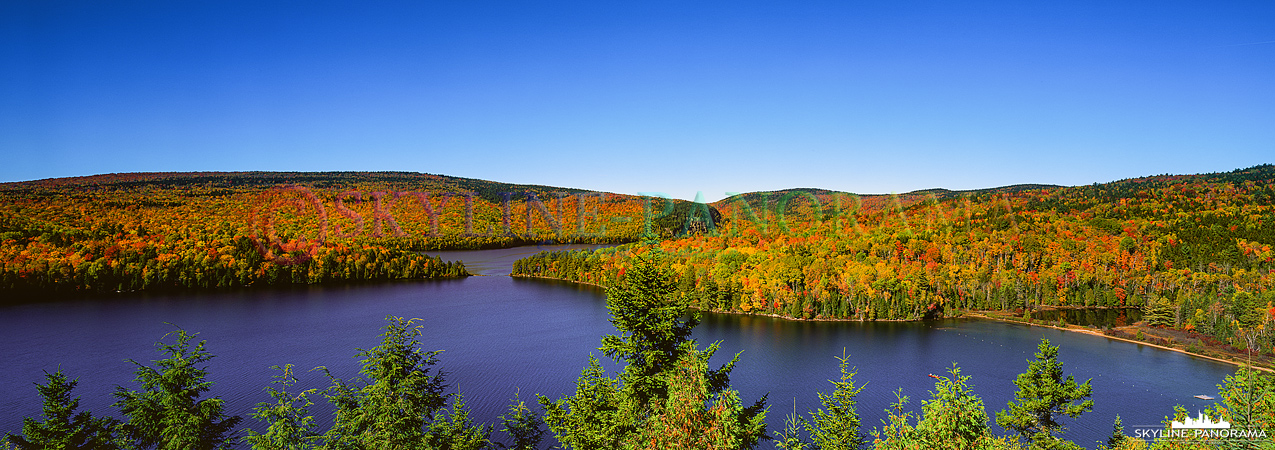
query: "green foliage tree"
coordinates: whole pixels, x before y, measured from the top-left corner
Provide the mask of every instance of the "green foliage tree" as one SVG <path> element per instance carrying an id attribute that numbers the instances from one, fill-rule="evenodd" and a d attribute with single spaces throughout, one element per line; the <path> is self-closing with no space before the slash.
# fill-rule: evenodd
<path id="1" fill-rule="evenodd" d="M 812 413 L 812 420 L 806 423 L 806 429 L 810 434 L 815 447 L 821 450 L 848 450 L 860 448 L 864 442 L 864 437 L 860 432 L 861 420 L 856 410 L 857 396 L 867 384 L 856 386 L 854 379 L 857 371 L 849 367 L 849 356 L 843 352 L 843 357 L 838 357 L 841 376 L 839 381 L 830 381 L 836 388 L 831 395 L 818 393 L 822 408 Z"/>
<path id="2" fill-rule="evenodd" d="M 1057 437 L 1066 430 L 1059 420 L 1064 416 L 1074 418 L 1093 407 L 1091 379 L 1079 385 L 1073 376 L 1062 377 L 1062 364 L 1057 358 L 1059 348 L 1051 345 L 1047 339 L 1041 339 L 1035 361 L 1029 361 L 1028 371 L 1019 375 L 1014 382 L 1019 389 L 1015 394 L 1015 401 L 1008 402 L 1008 409 L 997 413 L 997 424 L 1018 434 L 1020 438 L 1029 440 L 1031 448 L 1050 449 L 1071 449 L 1080 448 L 1075 444 Z"/>
<path id="3" fill-rule="evenodd" d="M 499 443 L 500 448 L 511 450 L 538 450 L 546 430 L 542 429 L 543 421 L 537 413 L 526 405 L 516 393 L 507 412 L 500 417 L 501 423 L 503 427 L 500 431 L 505 433 L 512 439 L 510 444 Z"/>
<path id="4" fill-rule="evenodd" d="M 776 448 L 786 450 L 805 450 L 811 448 L 812 443 L 807 440 L 802 433 L 810 427 L 809 422 L 795 411 L 795 398 L 794 401 L 794 411 L 786 416 L 785 425 L 783 429 L 775 432 L 775 437 L 774 437 Z"/>
<path id="5" fill-rule="evenodd" d="M 37 389 L 42 399 L 44 421 L 38 421 L 32 418 L 23 418 L 22 435 L 6 434 L 6 441 L 21 450 L 47 449 L 52 450 L 92 449 L 113 449 L 120 448 L 112 432 L 118 424 L 113 418 L 96 418 L 88 411 L 77 411 L 80 401 L 79 397 L 71 398 L 71 392 L 78 383 L 78 379 L 68 380 L 61 370 L 51 374 L 45 372 L 46 385 L 37 384 Z"/>
<path id="6" fill-rule="evenodd" d="M 1124 433 L 1124 428 L 1120 416 L 1117 414 L 1114 420 L 1112 434 L 1105 443 L 1099 442 L 1099 449 L 1106 450 L 1118 449 L 1128 438 Z"/>
<path id="7" fill-rule="evenodd" d="M 1262 306 L 1264 305 L 1259 298 L 1246 291 L 1235 292 L 1231 297 L 1229 307 L 1227 312 L 1244 328 L 1252 328 L 1259 324 L 1262 318 Z"/>
<path id="8" fill-rule="evenodd" d="M 745 409 L 735 391 L 727 389 L 715 395 L 710 393 L 706 377 L 708 364 L 702 353 L 691 345 L 685 345 L 687 352 L 683 358 L 677 361 L 677 367 L 668 374 L 668 397 L 662 402 L 652 406 L 649 418 L 639 432 L 627 436 L 623 446 L 627 450 L 653 449 L 718 450 L 749 448 L 766 432 L 763 417 L 754 414 L 749 421 L 741 421 L 740 417 L 745 415 Z"/>
<path id="9" fill-rule="evenodd" d="M 361 378 L 349 381 L 341 380 L 327 373 L 333 384 L 325 395 L 336 408 L 333 427 L 324 435 L 325 447 L 341 449 L 415 448 L 419 447 L 434 448 L 455 444 L 460 448 L 470 448 L 476 434 L 486 441 L 486 427 L 476 427 L 469 423 L 462 399 L 456 399 L 449 415 L 443 411 L 449 395 L 443 395 L 446 387 L 442 371 L 434 371 L 439 351 L 423 351 L 417 338 L 421 327 L 411 320 L 391 316 L 387 318 L 381 345 L 369 350 L 361 350 L 357 356 L 362 358 Z"/>
<path id="10" fill-rule="evenodd" d="M 1157 297 L 1150 299 L 1144 307 L 1144 315 L 1143 320 L 1150 326 L 1158 326 L 1171 327 L 1175 325 L 1175 319 L 1173 307 L 1167 299 Z"/>
<path id="11" fill-rule="evenodd" d="M 959 367 L 953 365 L 947 377 L 939 377 L 929 400 L 922 402 L 922 419 L 918 423 L 916 431 L 928 448 L 973 448 L 989 437 L 988 418 L 982 400 L 973 393 L 968 381 L 970 377 L 960 375 Z"/>
<path id="12" fill-rule="evenodd" d="M 462 395 L 458 394 L 453 396 L 450 411 L 441 410 L 435 413 L 432 422 L 428 424 L 428 432 L 425 437 L 424 449 L 453 450 L 482 450 L 492 448 L 492 443 L 490 439 L 491 427 L 484 425 L 476 425 L 471 420 Z"/>
<path id="13" fill-rule="evenodd" d="M 606 288 L 607 304 L 612 316 L 610 321 L 621 334 L 603 336 L 601 349 L 606 356 L 627 363 L 619 379 L 631 391 L 636 402 L 643 405 L 667 398 L 667 381 L 660 375 L 674 367 L 674 362 L 680 357 L 679 350 L 684 343 L 691 342 L 691 332 L 700 320 L 698 314 L 685 318 L 687 309 L 683 303 L 672 301 L 673 286 L 669 276 L 649 261 L 639 261 L 620 282 Z M 732 360 L 726 367 L 709 374 L 709 381 L 715 392 L 722 389 L 726 375 L 736 360 Z"/>
<path id="14" fill-rule="evenodd" d="M 1231 423 L 1233 428 L 1254 428 L 1267 429 L 1275 425 L 1275 376 L 1261 373 L 1250 367 L 1243 367 L 1225 379 L 1223 384 L 1218 386 L 1222 404 L 1218 408 L 1223 419 Z"/>
<path id="15" fill-rule="evenodd" d="M 1223 384 L 1218 385 L 1220 402 L 1200 412 L 1211 420 L 1223 420 L 1229 422 L 1231 430 L 1254 432 L 1261 430 L 1268 430 L 1275 425 L 1275 377 L 1244 367 L 1226 378 Z M 1268 439 L 1255 438 L 1238 433 L 1219 439 L 1214 436 L 1189 433 L 1172 437 L 1162 437 L 1151 444 L 1150 448 L 1158 450 L 1235 449 L 1272 449 L 1272 442 Z M 1164 419 L 1165 428 L 1169 427 L 1171 421 L 1182 421 L 1192 414 L 1182 407 L 1176 406 L 1173 415 Z M 1136 439 L 1128 439 L 1123 443 L 1127 446 L 1129 442 L 1140 442 Z"/>
<path id="16" fill-rule="evenodd" d="M 913 412 L 905 410 L 910 398 L 902 393 L 902 389 L 895 390 L 896 401 L 886 410 L 887 418 L 882 420 L 882 427 L 871 431 L 873 448 L 883 450 L 906 449 L 915 439 L 915 426 L 911 422 L 914 417 Z M 916 448 L 916 445 L 910 445 L 911 448 Z"/>
<path id="17" fill-rule="evenodd" d="M 715 398 L 724 394 L 729 383 L 729 373 L 740 355 L 718 369 L 708 369 L 707 362 L 719 347 L 716 343 L 701 351 L 696 350 L 695 341 L 690 338 L 692 329 L 698 322 L 698 315 L 685 318 L 686 306 L 671 301 L 672 279 L 649 261 L 640 260 L 619 281 L 607 289 L 608 306 L 612 314 L 612 322 L 621 334 L 603 337 L 601 350 L 608 356 L 626 365 L 616 380 L 606 377 L 605 372 L 592 355 L 578 382 L 575 395 L 554 401 L 542 396 L 538 398 L 545 410 L 545 423 L 565 447 L 578 450 L 623 448 L 659 415 L 658 410 L 669 401 L 670 382 L 682 359 L 688 357 L 698 358 L 702 363 L 690 364 L 696 370 L 701 369 L 707 397 Z M 723 427 L 735 434 L 736 448 L 752 448 L 764 435 L 764 397 L 753 405 L 742 409 L 733 418 L 734 424 Z"/>
<path id="18" fill-rule="evenodd" d="M 923 401 L 921 416 L 915 426 L 910 424 L 911 412 L 903 411 L 908 399 L 900 392 L 896 394 L 898 401 L 887 411 L 888 419 L 884 421 L 885 428 L 872 431 L 874 448 L 884 450 L 939 449 L 962 450 L 975 449 L 984 450 L 1017 448 L 1012 442 L 993 436 L 988 427 L 988 417 L 981 398 L 974 394 L 968 382 L 970 377 L 960 375 L 959 367 L 953 365 L 946 376 L 939 376 L 929 400 Z"/>
<path id="19" fill-rule="evenodd" d="M 621 447 L 621 438 L 636 428 L 638 409 L 631 397 L 623 395 L 618 382 L 606 376 L 605 371 L 594 356 L 590 355 L 588 363 L 577 380 L 575 394 L 555 401 L 543 396 L 537 397 L 545 412 L 544 421 L 564 447 L 576 450 L 613 450 Z"/>
<path id="20" fill-rule="evenodd" d="M 151 367 L 130 359 L 137 367 L 135 381 L 141 385 L 142 391 L 132 391 L 117 386 L 115 405 L 128 420 L 122 425 L 123 437 L 128 440 L 133 448 L 167 450 L 195 450 L 232 448 L 232 431 L 242 418 L 237 416 L 226 416 L 223 411 L 224 403 L 220 398 L 200 398 L 213 384 L 206 380 L 208 373 L 206 367 L 200 366 L 214 356 L 205 349 L 205 340 L 192 347 L 190 341 L 196 336 L 178 328 L 175 343 L 157 342 L 157 348 L 169 357 L 155 362 L 157 367 Z"/>
<path id="21" fill-rule="evenodd" d="M 1147 326 L 1172 327 L 1174 323 L 1171 307 L 1163 300 L 1144 306 L 1144 320 Z"/>
<path id="22" fill-rule="evenodd" d="M 254 410 L 252 417 L 269 425 L 264 435 L 248 429 L 244 442 L 256 450 L 300 450 L 314 448 L 322 438 L 317 428 L 314 417 L 308 412 L 313 403 L 308 397 L 318 391 L 315 389 L 305 390 L 293 395 L 286 390 L 295 385 L 297 381 L 292 372 L 291 364 L 281 367 L 272 367 L 283 372 L 276 377 L 275 383 L 280 384 L 282 388 L 267 387 L 266 390 L 276 403 L 260 402 Z"/>

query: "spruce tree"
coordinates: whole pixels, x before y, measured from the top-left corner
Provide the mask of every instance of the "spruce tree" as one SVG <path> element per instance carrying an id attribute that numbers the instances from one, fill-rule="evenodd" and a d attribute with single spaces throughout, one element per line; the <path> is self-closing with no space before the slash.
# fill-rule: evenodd
<path id="1" fill-rule="evenodd" d="M 263 435 L 249 429 L 244 441 L 255 450 L 300 450 L 313 448 L 321 438 L 314 418 L 308 411 L 313 404 L 309 397 L 317 392 L 316 388 L 293 394 L 287 392 L 287 388 L 294 386 L 298 380 L 292 375 L 292 364 L 273 368 L 282 372 L 276 379 L 275 383 L 280 384 L 282 388 L 267 387 L 266 390 L 276 403 L 262 402 L 258 404 L 252 417 L 267 423 L 267 430 Z"/>
<path id="2" fill-rule="evenodd" d="M 204 450 L 231 448 L 232 440 L 231 430 L 242 420 L 236 416 L 227 416 L 223 413 L 224 403 L 220 398 L 199 398 L 211 388 L 212 382 L 206 380 L 209 371 L 201 365 L 214 357 L 205 348 L 205 340 L 192 347 L 190 341 L 196 336 L 180 329 L 176 332 L 176 342 L 171 344 L 159 342 L 156 348 L 168 355 L 166 359 L 155 361 L 157 367 L 151 367 L 130 359 L 137 366 L 135 381 L 141 385 L 142 391 L 132 391 L 117 386 L 115 404 L 127 420 L 122 426 L 123 438 L 129 440 L 133 448 L 167 450 Z"/>
<path id="3" fill-rule="evenodd" d="M 639 404 L 646 404 L 653 400 L 659 401 L 667 397 L 667 383 L 660 375 L 671 368 L 680 355 L 679 349 L 683 343 L 690 342 L 693 328 L 699 323 L 699 315 L 686 316 L 686 306 L 672 298 L 673 288 L 669 274 L 663 273 L 651 262 L 643 260 L 636 263 L 620 282 L 606 288 L 607 302 L 612 317 L 610 321 L 621 334 L 603 336 L 601 349 L 606 356 L 626 364 L 620 379 L 632 393 Z M 724 378 L 734 363 L 733 359 L 726 367 L 710 373 L 709 382 L 715 394 L 724 387 Z"/>
<path id="4" fill-rule="evenodd" d="M 659 416 L 658 407 L 668 404 L 671 380 L 681 361 L 689 356 L 701 361 L 689 366 L 703 371 L 694 380 L 702 380 L 707 398 L 716 398 L 727 393 L 729 373 L 738 359 L 738 354 L 728 363 L 716 369 L 708 369 L 707 362 L 718 348 L 717 342 L 700 352 L 690 334 L 699 321 L 698 315 L 686 316 L 686 307 L 673 299 L 672 277 L 659 269 L 651 261 L 638 258 L 618 282 L 607 288 L 607 300 L 613 323 L 621 334 L 604 336 L 600 350 L 624 366 L 617 380 L 605 376 L 605 372 L 592 355 L 578 382 L 575 395 L 552 401 L 542 396 L 538 398 L 545 410 L 545 422 L 565 448 L 578 450 L 595 449 L 612 450 L 632 445 L 632 438 L 641 434 L 650 421 Z M 734 448 L 752 448 L 764 435 L 764 397 L 751 406 L 741 408 L 725 429 L 732 430 Z"/>
<path id="5" fill-rule="evenodd" d="M 816 447 L 822 450 L 849 450 L 861 447 L 865 438 L 860 432 L 861 421 L 856 408 L 857 402 L 856 397 L 865 385 L 856 385 L 853 378 L 857 373 L 849 365 L 849 357 L 843 352 L 843 357 L 838 357 L 841 376 L 839 381 L 830 381 L 836 388 L 830 396 L 821 392 L 817 393 L 823 407 L 811 414 L 812 420 L 805 424 Z"/>
<path id="6" fill-rule="evenodd" d="M 932 449 L 964 449 L 987 448 L 992 439 L 988 429 L 988 417 L 981 398 L 974 394 L 968 376 L 962 376 L 958 367 L 954 364 L 948 371 L 948 376 L 938 377 L 930 399 L 922 402 L 922 416 L 915 429 L 923 448 Z"/>
<path id="7" fill-rule="evenodd" d="M 666 449 L 705 450 L 728 450 L 752 447 L 765 430 L 765 422 L 759 417 L 753 416 L 752 420 L 741 421 L 740 417 L 745 415 L 745 407 L 740 401 L 737 392 L 727 389 L 716 395 L 710 394 L 706 380 L 707 362 L 700 351 L 688 344 L 683 347 L 686 351 L 683 358 L 678 360 L 674 369 L 667 374 L 669 396 L 662 402 L 651 405 L 650 414 L 637 432 L 627 436 L 622 448 L 628 450 Z"/>
<path id="8" fill-rule="evenodd" d="M 1019 389 L 1015 394 L 1015 401 L 1008 402 L 1008 409 L 998 412 L 996 420 L 999 425 L 1018 434 L 1020 438 L 1028 440 L 1032 449 L 1073 449 L 1080 448 L 1075 444 L 1057 437 L 1066 430 L 1059 421 L 1064 417 L 1076 418 L 1083 412 L 1092 410 L 1093 405 L 1091 380 L 1078 384 L 1073 376 L 1063 377 L 1062 364 L 1057 358 L 1059 348 L 1051 345 L 1047 339 L 1041 339 L 1035 361 L 1030 361 L 1027 372 L 1019 375 L 1014 382 Z"/>
<path id="9" fill-rule="evenodd" d="M 447 386 L 442 372 L 434 369 L 439 351 L 423 351 L 417 338 L 421 328 L 411 320 L 388 316 L 381 345 L 369 350 L 363 350 L 357 355 L 362 358 L 361 378 L 348 381 L 328 375 L 334 384 L 325 395 L 336 408 L 334 424 L 324 436 L 325 447 L 347 449 L 410 448 L 484 448 L 489 431 L 486 427 L 472 425 L 462 399 L 456 398 L 449 412 L 444 408 L 450 395 L 443 395 Z"/>
<path id="10" fill-rule="evenodd" d="M 78 383 L 78 379 L 68 380 L 61 370 L 51 374 L 45 372 L 47 383 L 43 385 L 37 384 L 37 389 L 42 399 L 44 421 L 40 422 L 32 418 L 23 418 L 22 435 L 6 434 L 7 441 L 20 450 L 55 449 L 61 450 L 82 449 L 115 449 L 119 447 L 112 433 L 118 422 L 110 418 L 94 418 L 89 411 L 77 411 L 80 401 L 79 397 L 71 398 L 71 392 Z"/>
<path id="11" fill-rule="evenodd" d="M 499 443 L 500 448 L 511 450 L 538 450 L 546 430 L 541 427 L 543 422 L 539 415 L 525 404 L 516 393 L 508 412 L 500 417 L 503 427 L 500 431 L 506 433 L 512 440 L 510 444 Z"/>
<path id="12" fill-rule="evenodd" d="M 1104 449 L 1111 450 L 1118 449 L 1123 442 L 1128 438 L 1124 433 L 1124 428 L 1120 416 L 1117 414 L 1114 420 L 1112 434 L 1105 443 L 1099 442 L 1099 449 Z"/>

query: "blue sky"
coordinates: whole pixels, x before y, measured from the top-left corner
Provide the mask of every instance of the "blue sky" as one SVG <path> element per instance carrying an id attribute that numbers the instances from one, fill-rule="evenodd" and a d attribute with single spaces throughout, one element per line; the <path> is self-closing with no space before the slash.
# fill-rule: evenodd
<path id="1" fill-rule="evenodd" d="M 1019 183 L 1086 184 L 1152 174 L 1213 172 L 1275 161 L 1275 2 L 745 2 L 505 2 L 487 1 L 366 3 L 193 1 L 171 2 L 7 0 L 0 10 L 0 182 L 134 171 L 338 170 L 403 170 L 626 193 L 655 192 L 714 201 L 726 193 L 812 186 L 862 193 L 902 192 L 933 187 L 968 189 Z"/>

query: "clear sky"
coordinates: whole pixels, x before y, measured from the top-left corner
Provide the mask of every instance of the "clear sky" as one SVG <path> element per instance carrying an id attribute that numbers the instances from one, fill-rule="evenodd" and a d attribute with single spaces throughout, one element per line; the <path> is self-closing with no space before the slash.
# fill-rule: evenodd
<path id="1" fill-rule="evenodd" d="M 1152 174 L 1213 172 L 1275 162 L 1275 2 L 1087 1 L 1050 2 L 644 1 L 519 2 L 478 0 L 439 2 L 104 1 L 0 0 L 0 182 L 137 171 L 270 171 L 402 170 L 625 193 L 664 192 L 680 198 L 714 200 L 729 192 L 817 187 L 863 193 L 889 193 L 936 187 L 967 189 L 1021 183 L 1086 184 Z"/>

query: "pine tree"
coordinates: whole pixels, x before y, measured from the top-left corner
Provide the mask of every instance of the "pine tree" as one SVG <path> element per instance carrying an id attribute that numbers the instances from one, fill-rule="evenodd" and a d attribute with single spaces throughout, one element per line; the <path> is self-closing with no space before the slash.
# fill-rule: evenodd
<path id="1" fill-rule="evenodd" d="M 83 449 L 115 449 L 119 447 L 112 433 L 118 422 L 110 418 L 94 418 L 89 411 L 76 412 L 80 401 L 79 397 L 71 398 L 71 392 L 78 383 L 78 379 L 68 380 L 60 369 L 52 374 L 45 372 L 47 383 L 43 385 L 37 384 L 37 389 L 42 399 L 44 421 L 40 422 L 30 418 L 23 419 L 22 436 L 6 434 L 7 440 L 20 450 L 55 449 L 60 450 Z"/>
<path id="2" fill-rule="evenodd" d="M 224 401 L 219 398 L 198 398 L 210 389 L 212 382 L 206 380 L 208 373 L 206 367 L 199 366 L 214 357 L 205 350 L 205 340 L 192 347 L 190 341 L 196 336 L 180 329 L 176 333 L 176 342 L 172 344 L 157 342 L 157 349 L 169 355 L 166 359 L 155 361 L 157 367 L 152 367 L 130 360 L 137 368 L 135 381 L 141 385 L 142 391 L 129 391 L 122 387 L 117 388 L 115 404 L 127 419 L 122 428 L 124 438 L 131 441 L 133 448 L 154 448 L 160 450 L 205 450 L 231 448 L 231 431 L 242 419 L 237 416 L 227 416 L 223 413 Z"/>
<path id="3" fill-rule="evenodd" d="M 1091 380 L 1078 385 L 1073 376 L 1062 377 L 1062 363 L 1057 360 L 1058 347 L 1052 346 L 1047 339 L 1041 339 L 1035 361 L 1029 361 L 1028 371 L 1018 376 L 1014 383 L 1019 389 L 1015 394 L 1016 401 L 1008 402 L 1008 409 L 997 412 L 997 424 L 1018 434 L 1020 438 L 1028 440 L 1032 448 L 1049 449 L 1071 449 L 1080 448 L 1075 444 L 1057 437 L 1066 430 L 1059 420 L 1063 417 L 1077 418 L 1081 413 L 1092 410 L 1093 405 Z"/>
<path id="4" fill-rule="evenodd" d="M 1158 326 L 1171 327 L 1175 325 L 1175 319 L 1173 307 L 1168 300 L 1159 297 L 1149 300 L 1144 308 L 1144 320 L 1148 326 Z"/>

